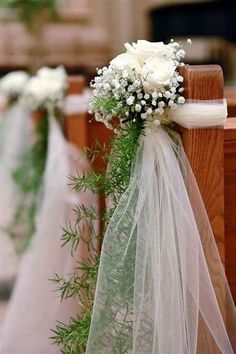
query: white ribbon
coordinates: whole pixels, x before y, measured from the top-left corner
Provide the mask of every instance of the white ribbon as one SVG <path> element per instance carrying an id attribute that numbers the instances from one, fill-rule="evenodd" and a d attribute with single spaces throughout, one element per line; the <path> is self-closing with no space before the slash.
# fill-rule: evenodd
<path id="1" fill-rule="evenodd" d="M 87 89 L 86 89 L 83 94 L 79 95 L 78 94 L 70 95 L 66 96 L 64 103 L 64 107 L 63 110 L 66 115 L 73 115 L 80 114 L 84 113 L 88 111 L 89 101 L 89 100 L 91 96 L 91 90 Z"/>
<path id="2" fill-rule="evenodd" d="M 205 101 L 193 100 L 186 100 L 186 103 L 178 106 L 177 110 L 173 111 L 169 109 L 168 118 L 181 126 L 189 129 L 200 128 L 206 128 L 218 126 L 223 126 L 227 119 L 227 103 L 225 99 L 220 100 Z"/>
<path id="3" fill-rule="evenodd" d="M 214 354 L 218 348 L 222 354 L 233 354 L 235 349 L 233 341 L 236 336 L 236 312 L 211 228 L 197 185 L 182 146 L 174 143 L 164 129 L 161 127 L 141 138 L 131 175 L 130 184 L 120 201 L 107 228 L 103 244 L 94 308 L 86 354 L 109 354 L 113 353 L 144 354 L 196 354 L 201 347 L 201 353 Z M 226 117 L 225 103 L 201 105 L 197 104 L 188 104 L 182 108 L 186 114 L 181 117 L 178 111 L 172 119 L 182 125 L 190 127 L 205 127 L 222 125 Z M 227 331 L 223 316 L 226 316 L 228 326 Z M 211 340 L 215 346 L 210 346 Z"/>

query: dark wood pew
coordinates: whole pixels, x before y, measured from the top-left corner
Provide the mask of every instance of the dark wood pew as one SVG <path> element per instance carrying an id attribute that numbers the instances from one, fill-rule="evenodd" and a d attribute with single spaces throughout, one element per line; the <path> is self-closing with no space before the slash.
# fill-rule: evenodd
<path id="1" fill-rule="evenodd" d="M 228 117 L 236 117 L 236 86 L 225 86 L 224 91 L 224 95 L 227 100 L 228 110 Z"/>

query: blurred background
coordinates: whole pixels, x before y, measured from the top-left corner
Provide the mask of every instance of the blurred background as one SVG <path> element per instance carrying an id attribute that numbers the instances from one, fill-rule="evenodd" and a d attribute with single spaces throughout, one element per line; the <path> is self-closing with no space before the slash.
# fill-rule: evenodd
<path id="1" fill-rule="evenodd" d="M 39 0 L 35 1 L 27 0 L 0 0 L 0 74 L 17 69 L 28 69 L 33 71 L 38 67 L 44 65 L 55 66 L 62 63 L 70 73 L 84 73 L 89 77 L 94 74 L 95 68 L 107 64 L 110 59 L 122 51 L 124 42 L 134 41 L 141 38 L 156 41 L 167 41 L 171 38 L 184 41 L 190 37 L 194 43 L 188 49 L 186 62 L 193 63 L 219 63 L 223 68 L 227 85 L 232 85 L 236 83 L 236 2 L 232 0 L 113 0 Z"/>
<path id="2" fill-rule="evenodd" d="M 236 0 L 57 0 L 0 0 L 0 77 L 11 71 L 22 69 L 34 73 L 39 67 L 64 65 L 69 74 L 83 74 L 88 82 L 95 73 L 97 67 L 107 65 L 112 58 L 124 50 L 123 44 L 141 39 L 146 39 L 154 41 L 168 41 L 173 38 L 184 43 L 190 37 L 193 45 L 188 46 L 185 62 L 191 64 L 220 64 L 223 68 L 225 79 L 225 90 L 227 97 L 236 103 Z M 0 296 L 0 325 L 5 308 L 4 293 L 8 294 L 8 289 L 4 290 Z M 12 268 L 17 267 L 17 264 L 11 264 Z M 0 247 L 4 248 L 3 242 Z"/>

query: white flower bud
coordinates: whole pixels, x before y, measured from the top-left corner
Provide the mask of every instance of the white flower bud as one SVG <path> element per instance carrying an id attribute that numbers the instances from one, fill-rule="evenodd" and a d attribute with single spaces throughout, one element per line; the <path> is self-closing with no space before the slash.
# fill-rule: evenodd
<path id="1" fill-rule="evenodd" d="M 140 112 L 142 108 L 143 107 L 139 104 L 136 104 L 135 106 L 135 110 L 136 112 Z"/>
<path id="2" fill-rule="evenodd" d="M 128 88 L 128 92 L 132 92 L 134 89 L 134 88 L 131 84 Z"/>
<path id="3" fill-rule="evenodd" d="M 126 101 L 128 105 L 132 105 L 134 103 L 135 97 L 133 96 L 129 96 Z"/>
<path id="4" fill-rule="evenodd" d="M 105 83 L 103 86 L 103 87 L 105 90 L 109 90 L 110 88 L 110 84 L 109 83 Z"/>
<path id="5" fill-rule="evenodd" d="M 171 96 L 171 93 L 169 91 L 165 91 L 164 95 L 168 100 Z"/>
<path id="6" fill-rule="evenodd" d="M 163 108 L 165 106 L 165 102 L 164 101 L 160 101 L 158 104 L 159 109 L 160 108 Z"/>
<path id="7" fill-rule="evenodd" d="M 149 94 L 145 94 L 144 97 L 146 100 L 149 99 L 150 95 Z"/>
<path id="8" fill-rule="evenodd" d="M 148 115 L 151 115 L 153 112 L 152 108 L 148 108 L 146 112 Z"/>
<path id="9" fill-rule="evenodd" d="M 126 70 L 124 70 L 122 74 L 123 78 L 127 78 L 128 76 L 128 71 Z"/>
<path id="10" fill-rule="evenodd" d="M 138 99 L 142 99 L 143 98 L 143 94 L 142 93 L 138 93 L 137 96 Z"/>
<path id="11" fill-rule="evenodd" d="M 184 80 L 183 76 L 179 75 L 177 78 L 178 82 L 183 82 Z"/>
<path id="12" fill-rule="evenodd" d="M 96 112 L 95 115 L 95 119 L 96 121 L 100 121 L 101 120 L 101 116 L 100 113 Z"/>
<path id="13" fill-rule="evenodd" d="M 185 102 L 185 98 L 182 96 L 181 95 L 178 99 L 178 103 L 180 104 L 184 104 Z"/>
<path id="14" fill-rule="evenodd" d="M 141 113 L 141 117 L 142 119 L 146 119 L 147 117 L 147 113 Z"/>

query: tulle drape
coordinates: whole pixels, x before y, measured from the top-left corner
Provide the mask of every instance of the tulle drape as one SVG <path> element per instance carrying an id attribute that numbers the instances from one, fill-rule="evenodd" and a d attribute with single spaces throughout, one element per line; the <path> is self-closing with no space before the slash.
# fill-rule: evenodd
<path id="1" fill-rule="evenodd" d="M 140 138 L 140 145 L 133 166 L 129 187 L 121 198 L 107 229 L 103 245 L 91 327 L 86 353 L 91 354 L 131 353 L 136 354 L 190 354 L 201 353 L 214 354 L 218 352 L 225 354 L 233 354 L 236 348 L 234 341 L 236 337 L 236 312 L 207 215 L 195 180 L 181 144 L 176 144 L 162 127 L 151 129 L 151 132 Z M 215 105 L 207 105 L 203 108 L 195 104 L 194 115 L 197 111 L 201 127 L 207 112 L 214 117 L 213 111 L 218 112 L 215 123 L 211 119 L 210 126 L 222 125 L 226 118 L 225 103 L 220 102 L 217 110 Z M 181 116 L 189 127 L 197 127 L 196 118 L 191 121 L 192 107 L 189 106 L 189 111 Z"/>
<path id="2" fill-rule="evenodd" d="M 17 266 L 18 258 L 15 252 L 14 245 L 8 236 L 4 231 L 4 229 L 12 219 L 15 209 L 20 201 L 21 196 L 13 180 L 12 175 L 13 170 L 17 167 L 32 142 L 33 136 L 33 125 L 30 114 L 24 106 L 17 102 L 16 102 L 2 112 L 0 120 L 0 247 L 0 280 L 8 280 L 15 276 Z"/>
<path id="3" fill-rule="evenodd" d="M 49 281 L 55 273 L 67 277 L 74 269 L 81 258 L 86 256 L 87 248 L 80 245 L 72 258 L 69 247 L 62 247 L 61 237 L 63 229 L 70 221 L 73 226 L 76 217 L 72 211 L 75 204 L 82 203 L 86 206 L 96 207 L 96 200 L 92 194 L 88 192 L 74 193 L 68 183 L 66 176 L 72 173 L 86 173 L 89 167 L 88 163 L 76 149 L 68 144 L 63 136 L 58 122 L 51 115 L 50 120 L 49 141 L 47 161 L 43 181 L 42 191 L 43 195 L 41 204 L 38 209 L 36 224 L 36 230 L 29 248 L 23 256 L 19 271 L 18 277 L 1 332 L 0 345 L 0 354 L 58 354 L 59 349 L 49 337 L 54 334 L 50 330 L 55 328 L 57 321 L 67 322 L 75 313 L 79 313 L 81 309 L 77 299 L 72 299 L 61 302 L 60 297 L 55 284 Z"/>

